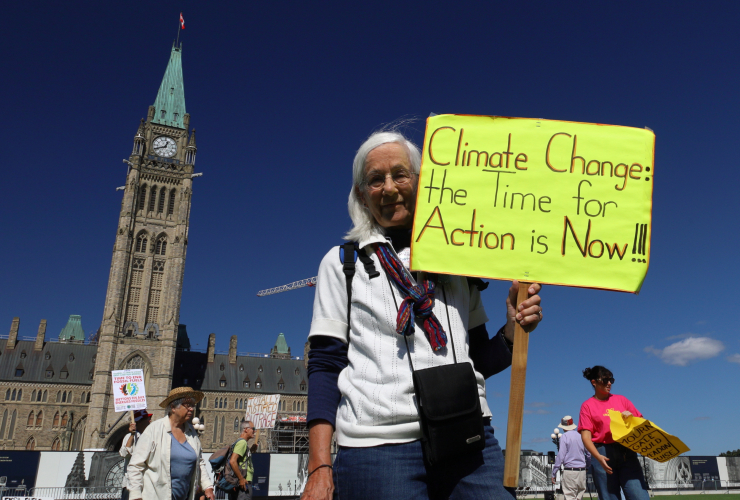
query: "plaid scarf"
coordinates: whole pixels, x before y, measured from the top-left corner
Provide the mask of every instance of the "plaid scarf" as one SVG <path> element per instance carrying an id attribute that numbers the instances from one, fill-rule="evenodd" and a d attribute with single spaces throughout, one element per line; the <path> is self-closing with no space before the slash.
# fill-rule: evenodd
<path id="1" fill-rule="evenodd" d="M 387 246 L 375 244 L 375 252 L 381 264 L 387 273 L 393 280 L 405 296 L 398 310 L 396 332 L 407 336 L 413 334 L 416 314 L 423 320 L 423 328 L 433 350 L 437 351 L 446 346 L 447 337 L 439 321 L 433 313 L 435 283 L 430 280 L 425 280 L 419 285 L 413 285 L 410 273 Z"/>

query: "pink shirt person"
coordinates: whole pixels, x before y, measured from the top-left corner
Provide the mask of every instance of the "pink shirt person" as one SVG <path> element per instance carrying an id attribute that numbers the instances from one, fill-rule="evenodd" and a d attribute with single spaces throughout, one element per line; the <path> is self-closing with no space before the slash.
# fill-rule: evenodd
<path id="1" fill-rule="evenodd" d="M 610 427 L 610 418 L 608 414 L 608 410 L 612 410 L 620 412 L 628 411 L 638 418 L 643 416 L 626 397 L 614 394 L 610 394 L 606 400 L 600 400 L 594 397 L 589 398 L 581 406 L 579 417 L 578 432 L 585 430 L 589 430 L 592 435 L 592 441 L 595 443 L 613 443 Z"/>

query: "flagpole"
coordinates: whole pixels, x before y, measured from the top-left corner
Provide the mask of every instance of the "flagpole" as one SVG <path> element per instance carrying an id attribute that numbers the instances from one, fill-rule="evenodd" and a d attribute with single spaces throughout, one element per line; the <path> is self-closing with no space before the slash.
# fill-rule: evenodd
<path id="1" fill-rule="evenodd" d="M 181 22 L 179 18 L 178 19 L 178 31 L 177 36 L 176 47 L 180 48 L 179 47 L 179 37 L 181 29 Z"/>

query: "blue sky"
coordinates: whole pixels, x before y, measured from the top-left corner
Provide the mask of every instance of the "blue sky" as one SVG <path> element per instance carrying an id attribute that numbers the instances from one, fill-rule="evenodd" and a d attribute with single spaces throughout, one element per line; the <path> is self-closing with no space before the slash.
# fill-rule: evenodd
<path id="1" fill-rule="evenodd" d="M 581 402 L 593 393 L 580 373 L 587 365 L 604 364 L 616 374 L 615 393 L 627 395 L 647 417 L 684 440 L 696 456 L 740 448 L 738 380 L 740 373 L 740 338 L 737 325 L 738 277 L 737 185 L 738 73 L 737 2 L 709 2 L 697 7 L 675 2 L 568 3 L 426 2 L 333 3 L 159 2 L 71 2 L 45 5 L 17 2 L 6 5 L 0 24 L 2 191 L 0 208 L 3 243 L 0 247 L 0 327 L 9 329 L 13 316 L 21 317 L 21 336 L 34 336 L 40 319 L 48 319 L 48 337 L 56 337 L 70 314 L 81 314 L 86 333 L 100 325 L 119 208 L 127 159 L 139 121 L 154 101 L 176 35 L 178 12 L 183 11 L 187 25 L 182 37 L 186 104 L 199 138 L 196 171 L 205 173 L 195 181 L 181 317 L 195 346 L 204 348 L 208 333 L 217 333 L 217 349 L 226 350 L 230 335 L 239 335 L 239 351 L 267 352 L 282 331 L 295 354 L 301 354 L 310 323 L 313 293 L 309 288 L 258 299 L 256 291 L 315 275 L 322 255 L 340 240 L 350 224 L 346 209 L 353 152 L 374 128 L 403 117 L 418 119 L 406 129 L 414 141 L 422 143 L 425 117 L 431 112 L 515 116 L 651 127 L 656 136 L 651 265 L 641 295 L 550 286 L 542 292 L 545 320 L 530 340 L 523 448 L 550 451 L 549 435 L 564 414 L 577 415 Z M 488 380 L 489 399 L 499 439 L 505 442 L 509 371 Z M 503 321 L 506 284 L 493 282 L 483 297 L 494 332 Z"/>

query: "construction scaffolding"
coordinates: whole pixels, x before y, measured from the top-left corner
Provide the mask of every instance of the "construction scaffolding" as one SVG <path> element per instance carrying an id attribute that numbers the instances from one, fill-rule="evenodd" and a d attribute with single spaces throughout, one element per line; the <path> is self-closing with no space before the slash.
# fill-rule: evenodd
<path id="1" fill-rule="evenodd" d="M 267 452 L 272 453 L 290 453 L 295 454 L 308 453 L 309 445 L 308 434 L 308 430 L 305 422 L 276 422 L 274 429 L 263 431 L 267 433 Z"/>

